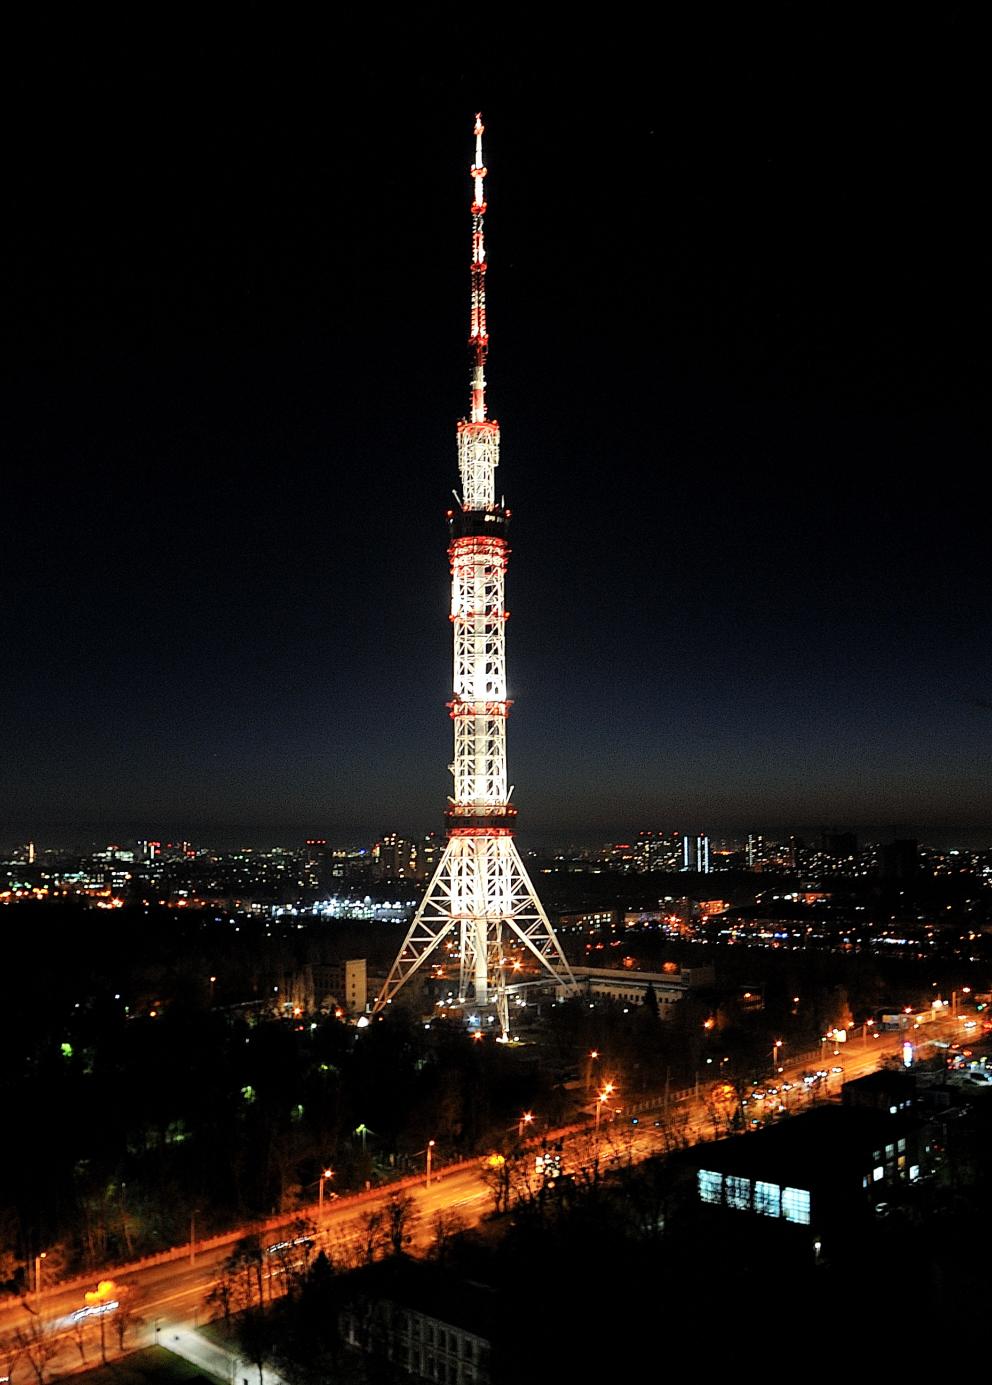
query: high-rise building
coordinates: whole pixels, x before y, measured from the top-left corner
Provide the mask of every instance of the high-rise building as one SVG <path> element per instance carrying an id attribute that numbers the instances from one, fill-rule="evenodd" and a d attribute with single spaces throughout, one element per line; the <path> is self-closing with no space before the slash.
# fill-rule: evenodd
<path id="1" fill-rule="evenodd" d="M 681 870 L 709 874 L 711 869 L 710 858 L 710 843 L 708 835 L 699 834 L 694 837 L 687 835 L 683 836 Z"/>

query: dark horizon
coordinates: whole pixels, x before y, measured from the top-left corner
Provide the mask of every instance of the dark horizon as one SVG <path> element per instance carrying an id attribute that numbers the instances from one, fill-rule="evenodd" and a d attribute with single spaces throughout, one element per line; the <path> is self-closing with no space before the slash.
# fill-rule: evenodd
<path id="1" fill-rule="evenodd" d="M 8 446 L 2 823 L 240 823 L 259 838 L 296 822 L 439 830 L 448 787 L 450 643 L 444 513 L 456 475 L 455 424 L 466 408 L 471 121 L 482 106 L 487 126 L 491 402 L 504 430 L 499 484 L 514 512 L 508 585 L 509 766 L 524 842 L 601 837 L 603 826 L 919 822 L 918 835 L 988 821 L 992 711 L 986 511 L 988 336 L 981 52 L 965 12 L 865 16 L 832 27 L 785 6 L 707 26 L 673 20 L 650 56 L 624 31 L 568 54 L 559 33 L 492 23 L 481 58 L 469 27 L 440 9 L 376 35 L 346 25 L 334 36 L 332 67 L 300 40 L 274 51 L 260 32 L 173 53 L 121 37 L 80 65 L 70 48 L 26 44 L 16 84 L 22 125 L 12 164 L 14 400 Z"/>
<path id="2" fill-rule="evenodd" d="M 37 851 L 60 850 L 79 855 L 114 844 L 126 849 L 139 841 L 188 842 L 196 848 L 229 852 L 243 848 L 255 850 L 278 849 L 297 850 L 311 837 L 324 837 L 331 847 L 359 849 L 370 846 L 387 830 L 414 838 L 425 835 L 402 823 L 388 822 L 363 832 L 360 828 L 283 824 L 272 827 L 225 824 L 201 825 L 165 832 L 160 825 L 120 822 L 108 824 L 43 824 L 36 833 L 19 833 L 7 824 L 0 824 L 0 852 L 9 854 L 33 842 Z M 785 844 L 793 834 L 810 846 L 817 846 L 823 833 L 854 832 L 860 849 L 871 843 L 881 844 L 897 839 L 909 839 L 930 850 L 960 849 L 969 851 L 992 850 L 992 826 L 942 824 L 929 828 L 917 823 L 868 824 L 832 822 L 805 826 L 757 825 L 747 828 L 691 824 L 676 825 L 642 824 L 636 828 L 549 832 L 521 830 L 517 835 L 523 853 L 567 849 L 590 850 L 625 841 L 636 842 L 638 831 L 707 832 L 714 842 L 745 842 L 749 831 L 771 843 Z M 443 825 L 425 830 L 435 830 L 443 838 Z"/>

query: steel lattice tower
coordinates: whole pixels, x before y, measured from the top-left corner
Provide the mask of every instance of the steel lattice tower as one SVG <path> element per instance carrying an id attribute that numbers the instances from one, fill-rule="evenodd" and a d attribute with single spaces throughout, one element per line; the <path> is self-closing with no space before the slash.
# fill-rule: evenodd
<path id="1" fill-rule="evenodd" d="M 572 992 L 576 985 L 559 943 L 521 859 L 512 834 L 516 808 L 510 803 L 506 763 L 506 723 L 510 705 L 506 685 L 504 584 L 509 552 L 507 534 L 510 511 L 495 496 L 495 469 L 499 461 L 500 425 L 487 415 L 485 369 L 488 346 L 486 314 L 485 191 L 481 115 L 474 127 L 470 343 L 471 389 L 469 417 L 457 423 L 458 461 L 462 490 L 458 509 L 448 512 L 451 573 L 451 619 L 454 636 L 453 696 L 449 706 L 454 732 L 453 791 L 447 811 L 447 846 L 373 1010 L 378 1014 L 442 944 L 455 942 L 459 966 L 458 1002 L 495 1007 L 502 1040 L 510 1037 L 506 949 L 520 943 L 545 973 Z"/>

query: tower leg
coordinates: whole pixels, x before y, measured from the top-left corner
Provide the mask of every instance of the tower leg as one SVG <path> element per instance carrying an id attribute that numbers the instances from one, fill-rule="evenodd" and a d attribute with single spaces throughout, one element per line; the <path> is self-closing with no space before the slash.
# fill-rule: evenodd
<path id="1" fill-rule="evenodd" d="M 553 929 L 531 883 L 512 836 L 467 833 L 452 835 L 372 1012 L 380 1014 L 412 976 L 454 935 L 459 943 L 459 1003 L 470 1002 L 469 989 L 476 1004 L 495 1006 L 501 1039 L 510 1038 L 509 997 L 505 967 L 506 944 L 521 944 L 542 970 L 569 993 L 575 993 L 575 982 Z"/>

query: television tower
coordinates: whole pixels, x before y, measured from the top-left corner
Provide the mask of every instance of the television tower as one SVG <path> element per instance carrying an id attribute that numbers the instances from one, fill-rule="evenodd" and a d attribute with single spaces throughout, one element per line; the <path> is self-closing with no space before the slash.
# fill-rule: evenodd
<path id="1" fill-rule="evenodd" d="M 510 705 L 506 684 L 504 583 L 509 553 L 507 534 L 510 512 L 495 493 L 495 469 L 499 460 L 500 425 L 487 414 L 485 371 L 488 343 L 486 314 L 485 193 L 481 114 L 476 116 L 474 132 L 470 338 L 471 374 L 469 417 L 457 424 L 458 461 L 462 490 L 457 509 L 448 511 L 454 663 L 453 698 L 448 705 L 454 729 L 453 791 L 447 810 L 447 845 L 373 1010 L 378 1014 L 435 952 L 444 947 L 443 959 L 459 963 L 458 1003 L 494 1007 L 502 1041 L 510 1038 L 507 949 L 521 947 L 544 973 L 572 991 L 576 985 L 560 945 L 523 864 L 512 834 L 517 808 L 510 803 L 506 764 L 506 723 Z"/>

